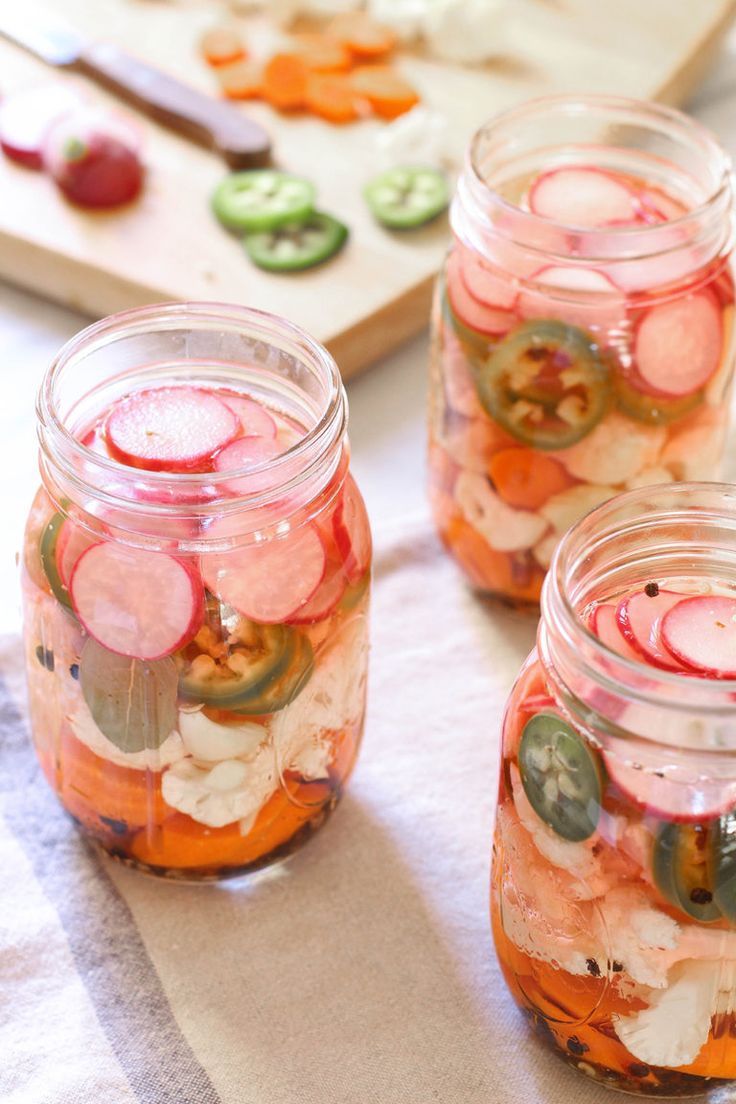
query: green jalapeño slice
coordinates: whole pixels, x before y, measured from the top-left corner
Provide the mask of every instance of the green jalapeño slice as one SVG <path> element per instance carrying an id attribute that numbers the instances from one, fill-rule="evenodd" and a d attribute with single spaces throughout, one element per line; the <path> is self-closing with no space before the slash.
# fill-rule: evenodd
<path id="1" fill-rule="evenodd" d="M 597 755 L 574 729 L 554 713 L 540 713 L 531 718 L 524 727 L 519 749 L 519 767 L 524 791 L 535 812 L 551 828 L 564 839 L 577 842 L 587 839 L 595 831 L 600 815 L 602 795 L 601 771 Z"/>
<path id="2" fill-rule="evenodd" d="M 582 330 L 558 321 L 544 320 L 525 323 L 510 333 L 492 352 L 480 370 L 477 381 L 479 396 L 488 413 L 515 438 L 524 444 L 542 450 L 560 449 L 572 445 L 587 435 L 602 418 L 608 405 L 611 387 L 610 372 L 596 343 Z"/>

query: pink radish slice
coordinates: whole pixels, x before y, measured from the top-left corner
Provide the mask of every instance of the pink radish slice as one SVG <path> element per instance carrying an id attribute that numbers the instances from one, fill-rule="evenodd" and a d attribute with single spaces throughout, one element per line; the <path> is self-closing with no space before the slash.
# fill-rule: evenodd
<path id="1" fill-rule="evenodd" d="M 646 660 L 658 667 L 670 670 L 683 670 L 682 666 L 660 641 L 661 622 L 665 614 L 674 606 L 683 600 L 683 595 L 667 590 L 660 590 L 656 596 L 651 597 L 643 591 L 634 594 L 620 602 L 616 609 L 616 620 L 620 631 L 628 643 Z"/>
<path id="2" fill-rule="evenodd" d="M 717 369 L 720 361 L 722 344 L 722 329 L 721 312 L 715 299 L 708 291 L 683 297 L 652 308 L 645 314 L 636 331 L 634 354 L 639 374 L 649 388 L 657 393 L 670 396 L 680 396 L 690 394 L 702 388 Z"/>
<path id="3" fill-rule="evenodd" d="M 62 582 L 68 589 L 74 568 L 84 552 L 94 544 L 98 543 L 99 539 L 74 523 L 71 519 L 66 519 L 60 528 L 56 545 L 56 558 L 57 568 Z"/>
<path id="4" fill-rule="evenodd" d="M 485 306 L 506 311 L 513 310 L 517 296 L 516 289 L 507 281 L 500 278 L 483 262 L 482 258 L 468 249 L 463 249 L 460 256 L 460 273 L 463 284 L 472 297 Z"/>
<path id="5" fill-rule="evenodd" d="M 352 477 L 348 476 L 345 482 L 344 489 L 333 516 L 333 531 L 335 542 L 344 562 L 344 566 L 349 582 L 357 582 L 370 567 L 372 554 L 372 537 L 363 499 Z"/>
<path id="6" fill-rule="evenodd" d="M 93 544 L 78 560 L 70 579 L 70 592 L 75 611 L 84 628 L 101 644 L 113 652 L 145 660 L 161 658 L 178 650 L 194 636 L 201 625 L 203 614 L 203 594 L 201 584 L 191 568 L 178 559 L 163 553 L 145 551 L 110 542 Z"/>
<path id="7" fill-rule="evenodd" d="M 214 454 L 226 446 L 240 432 L 240 422 L 235 413 L 212 393 L 192 387 L 163 387 L 136 392 L 115 404 L 106 420 L 105 435 L 111 454 L 122 463 L 144 469 L 175 472 L 196 470 L 207 464 Z"/>
<path id="8" fill-rule="evenodd" d="M 214 463 L 215 470 L 220 473 L 261 465 L 283 454 L 284 450 L 283 445 L 274 438 L 252 436 L 240 438 L 234 441 L 217 454 Z M 285 477 L 267 469 L 248 476 L 226 481 L 223 485 L 232 493 L 238 495 L 255 494 L 275 487 Z"/>
<path id="9" fill-rule="evenodd" d="M 635 194 L 618 178 L 594 167 L 559 168 L 543 173 L 531 184 L 528 200 L 530 208 L 537 215 L 571 226 L 590 228 L 598 227 L 618 221 L 634 221 L 638 213 L 638 205 Z"/>
<path id="10" fill-rule="evenodd" d="M 625 313 L 625 298 L 609 276 L 602 271 L 576 266 L 549 266 L 539 269 L 531 278 L 540 284 L 570 292 L 573 298 L 577 292 L 605 294 L 605 299 L 581 302 L 568 302 L 561 296 L 547 296 L 543 290 L 528 289 L 519 294 L 518 307 L 519 313 L 525 318 L 555 318 L 572 325 L 588 328 L 611 329 L 621 322 Z"/>
<path id="11" fill-rule="evenodd" d="M 666 771 L 661 768 L 673 756 L 660 753 L 657 763 L 654 750 L 651 762 L 635 765 L 621 761 L 616 755 L 604 753 L 606 770 L 611 781 L 638 807 L 661 819 L 679 822 L 696 822 L 717 817 L 732 809 L 736 803 L 736 782 L 727 779 L 705 778 L 694 770 L 691 761 L 673 768 L 669 764 Z"/>
<path id="12" fill-rule="evenodd" d="M 323 580 L 326 564 L 326 555 L 323 543 L 315 526 L 307 525 L 283 536 L 223 553 L 208 553 L 202 557 L 202 573 L 208 588 L 220 598 L 252 620 L 263 623 L 279 623 L 293 620 L 311 600 Z"/>
<path id="13" fill-rule="evenodd" d="M 273 418 L 263 406 L 254 400 L 240 396 L 220 395 L 221 400 L 236 414 L 240 421 L 244 436 L 251 437 L 275 438 L 277 432 L 277 425 Z"/>
<path id="14" fill-rule="evenodd" d="M 687 208 L 668 194 L 656 188 L 651 187 L 639 193 L 638 197 L 644 214 L 654 215 L 655 221 L 670 221 L 681 217 L 687 212 Z"/>
<path id="15" fill-rule="evenodd" d="M 472 296 L 463 282 L 459 257 L 454 253 L 447 262 L 447 292 L 452 309 L 460 322 L 470 329 L 482 334 L 492 336 L 506 333 L 517 321 L 516 316 L 509 311 L 487 306 Z"/>
<path id="16" fill-rule="evenodd" d="M 662 641 L 672 654 L 690 669 L 715 678 L 736 679 L 736 599 L 724 596 L 694 596 L 682 599 L 667 612 L 662 619 L 661 630 Z"/>
<path id="17" fill-rule="evenodd" d="M 540 693 L 531 695 L 523 700 L 519 707 L 520 711 L 534 713 L 545 711 L 550 709 L 557 708 L 555 700 L 552 696 L 545 694 Z"/>
<path id="18" fill-rule="evenodd" d="M 340 563 L 329 563 L 325 576 L 312 598 L 289 620 L 293 624 L 310 624 L 323 620 L 332 614 L 340 601 L 346 589 L 346 578 Z"/>
<path id="19" fill-rule="evenodd" d="M 29 88 L 10 95 L 0 105 L 0 146 L 9 158 L 30 168 L 43 169 L 43 148 L 46 136 L 52 124 L 65 114 L 80 105 L 80 98 L 75 91 L 66 84 L 56 83 Z"/>
<path id="20" fill-rule="evenodd" d="M 623 635 L 618 624 L 615 605 L 605 602 L 594 609 L 590 622 L 591 631 L 610 649 L 623 657 L 641 662 L 641 654 L 637 652 Z"/>

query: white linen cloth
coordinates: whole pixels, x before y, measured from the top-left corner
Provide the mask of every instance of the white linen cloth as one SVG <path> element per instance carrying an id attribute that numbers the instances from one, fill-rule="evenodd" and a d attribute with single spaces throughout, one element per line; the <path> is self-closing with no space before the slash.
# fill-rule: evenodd
<path id="1" fill-rule="evenodd" d="M 369 718 L 363 752 L 343 805 L 322 831 L 285 866 L 236 885 L 192 887 L 155 881 L 96 857 L 61 812 L 32 759 L 23 714 L 15 571 L 11 562 L 35 479 L 32 397 L 48 357 L 84 320 L 9 289 L 0 289 L 0 335 L 4 392 L 1 438 L 4 523 L 0 533 L 0 675 L 0 1101 L 4 1104 L 361 1104 L 537 1104 L 611 1104 L 611 1094 L 567 1069 L 532 1040 L 503 983 L 494 957 L 488 921 L 489 869 L 500 725 L 505 698 L 534 636 L 534 619 L 478 603 L 436 541 L 423 502 L 425 340 L 418 340 L 350 386 L 354 471 L 367 499 L 377 539 Z M 736 102 L 726 57 L 696 110 L 736 152 Z M 727 474 L 736 478 L 733 448 Z"/>

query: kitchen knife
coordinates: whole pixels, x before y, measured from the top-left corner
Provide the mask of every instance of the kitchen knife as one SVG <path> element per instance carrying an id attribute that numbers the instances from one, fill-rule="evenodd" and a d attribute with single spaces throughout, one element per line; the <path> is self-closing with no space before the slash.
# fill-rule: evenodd
<path id="1" fill-rule="evenodd" d="M 148 65 L 109 42 L 89 40 L 45 10 L 16 3 L 14 12 L 4 3 L 0 17 L 0 33 L 50 64 L 79 72 L 95 80 L 158 121 L 206 147 L 215 150 L 235 169 L 268 163 L 270 151 L 270 140 L 264 129 L 233 106 L 216 100 Z"/>

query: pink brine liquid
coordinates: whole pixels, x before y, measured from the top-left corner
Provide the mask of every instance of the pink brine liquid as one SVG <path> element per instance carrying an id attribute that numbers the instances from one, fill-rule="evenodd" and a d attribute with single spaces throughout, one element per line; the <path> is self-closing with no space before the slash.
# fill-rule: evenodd
<path id="1" fill-rule="evenodd" d="M 43 770 L 67 810 L 106 851 L 134 865 L 168 876 L 218 877 L 253 869 L 293 850 L 331 812 L 354 765 L 363 725 L 371 539 L 363 503 L 343 455 L 332 478 L 306 504 L 277 489 L 300 471 L 296 447 L 306 432 L 295 420 L 253 396 L 231 389 L 174 383 L 134 389 L 77 427 L 76 436 L 95 456 L 118 462 L 105 470 L 111 488 L 123 484 L 131 513 L 166 507 L 147 527 L 148 540 L 130 540 L 124 510 L 54 501 L 44 488 L 36 496 L 26 531 L 23 584 L 31 716 L 36 747 Z M 249 505 L 254 496 L 271 494 L 271 506 Z M 150 473 L 201 478 L 156 481 Z M 191 362 L 181 372 L 191 378 Z"/>

